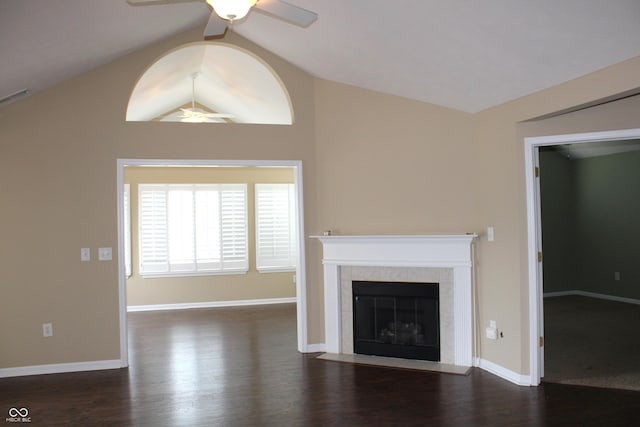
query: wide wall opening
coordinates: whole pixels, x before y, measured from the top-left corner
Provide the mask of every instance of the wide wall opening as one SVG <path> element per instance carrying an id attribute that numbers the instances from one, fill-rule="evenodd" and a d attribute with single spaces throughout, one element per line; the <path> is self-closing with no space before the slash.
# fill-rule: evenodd
<path id="1" fill-rule="evenodd" d="M 297 334 L 299 351 L 306 349 L 306 304 L 303 207 L 302 192 L 302 166 L 300 161 L 161 160 L 119 159 L 118 164 L 118 206 L 120 321 L 121 357 L 124 366 L 128 366 L 127 311 L 165 310 L 295 302 L 297 306 Z M 288 223 L 276 215 L 282 213 L 293 222 Z"/>

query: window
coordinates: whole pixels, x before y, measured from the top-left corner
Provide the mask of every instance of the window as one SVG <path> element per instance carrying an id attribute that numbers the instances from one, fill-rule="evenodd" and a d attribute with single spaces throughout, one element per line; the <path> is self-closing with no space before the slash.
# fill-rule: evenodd
<path id="1" fill-rule="evenodd" d="M 295 193 L 293 184 L 255 184 L 256 200 L 256 263 L 258 271 L 290 271 L 295 270 L 297 262 L 297 228 L 295 210 Z"/>
<path id="2" fill-rule="evenodd" d="M 248 269 L 246 184 L 141 184 L 139 187 L 140 271 L 143 276 L 183 275 L 227 273 L 245 273 Z"/>

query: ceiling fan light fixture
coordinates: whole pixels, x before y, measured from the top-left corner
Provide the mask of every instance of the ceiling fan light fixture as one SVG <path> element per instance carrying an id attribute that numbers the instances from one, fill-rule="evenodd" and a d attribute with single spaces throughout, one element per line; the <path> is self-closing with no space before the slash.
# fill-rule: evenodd
<path id="1" fill-rule="evenodd" d="M 181 122 L 192 123 L 224 123 L 226 119 L 232 119 L 236 116 L 232 114 L 224 113 L 212 113 L 196 106 L 195 95 L 195 80 L 202 72 L 196 71 L 189 74 L 192 80 L 191 107 L 185 108 L 180 108 L 182 115 L 178 116 Z"/>
<path id="2" fill-rule="evenodd" d="M 181 109 L 183 113 L 183 117 L 181 118 L 181 122 L 194 123 L 199 123 L 207 121 L 208 118 L 205 111 L 199 108 L 192 107 L 190 108 L 185 108 Z"/>
<path id="3" fill-rule="evenodd" d="M 239 20 L 245 17 L 251 8 L 256 4 L 257 0 L 206 0 L 208 4 L 212 6 L 217 15 L 224 19 L 231 21 Z"/>

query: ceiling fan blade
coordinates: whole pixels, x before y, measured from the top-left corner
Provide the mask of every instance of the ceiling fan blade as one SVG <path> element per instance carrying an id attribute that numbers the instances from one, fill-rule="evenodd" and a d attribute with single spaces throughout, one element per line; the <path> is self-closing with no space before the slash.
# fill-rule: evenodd
<path id="1" fill-rule="evenodd" d="M 235 118 L 235 115 L 227 113 L 207 113 L 206 116 L 210 118 L 227 118 L 232 119 L 230 118 Z"/>
<path id="2" fill-rule="evenodd" d="M 180 3 L 193 2 L 202 0 L 127 0 L 127 3 L 132 6 L 136 6 L 157 5 L 163 4 Z"/>
<path id="3" fill-rule="evenodd" d="M 228 22 L 224 19 L 218 16 L 215 11 L 212 11 L 209 18 L 208 22 L 204 31 L 204 38 L 217 38 L 222 37 L 226 33 Z"/>
<path id="4" fill-rule="evenodd" d="M 184 117 L 179 114 L 179 112 L 174 112 L 167 114 L 158 118 L 156 120 L 168 122 L 180 121 L 181 118 Z"/>
<path id="5" fill-rule="evenodd" d="M 226 118 L 231 119 L 235 118 L 235 115 L 228 113 L 208 113 L 201 110 L 198 114 L 200 116 L 208 118 Z M 193 115 L 189 109 L 182 109 L 181 107 L 180 111 L 181 109 L 182 114 L 176 117 L 184 118 L 185 117 L 190 117 Z M 177 112 L 173 114 L 179 114 L 181 113 Z"/>
<path id="6" fill-rule="evenodd" d="M 318 15 L 316 13 L 285 2 L 281 0 L 259 0 L 254 7 L 259 10 L 278 18 L 284 20 L 301 27 L 307 27 L 313 23 L 317 19 Z"/>

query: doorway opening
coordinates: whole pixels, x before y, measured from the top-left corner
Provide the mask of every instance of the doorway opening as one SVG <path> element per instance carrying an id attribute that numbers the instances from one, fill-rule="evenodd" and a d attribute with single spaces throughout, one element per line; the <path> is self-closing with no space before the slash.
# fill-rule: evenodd
<path id="1" fill-rule="evenodd" d="M 295 296 L 297 316 L 297 336 L 298 350 L 302 352 L 307 347 L 306 304 L 306 279 L 305 256 L 302 168 L 302 161 L 279 161 L 263 160 L 259 161 L 245 160 L 177 160 L 139 159 L 119 159 L 117 163 L 118 209 L 118 229 L 119 301 L 121 366 L 128 366 L 129 361 L 128 346 L 127 311 L 127 291 L 128 261 L 125 257 L 125 246 L 127 238 L 125 231 L 126 218 L 124 214 L 125 198 L 125 169 L 133 170 L 147 167 L 180 169 L 185 170 L 191 168 L 202 172 L 206 169 L 213 171 L 223 169 L 231 171 L 246 168 L 259 170 L 264 173 L 269 169 L 289 169 L 293 178 L 291 216 L 295 218 L 296 226 L 292 236 L 295 241 L 295 272 L 292 276 L 295 283 Z M 255 255 L 252 253 L 250 256 L 253 261 Z"/>
<path id="2" fill-rule="evenodd" d="M 532 385 L 538 385 L 545 374 L 544 365 L 545 356 L 544 349 L 544 306 L 543 299 L 544 293 L 542 251 L 543 247 L 542 236 L 541 194 L 539 174 L 540 169 L 540 150 L 553 146 L 567 148 L 571 146 L 584 149 L 595 145 L 609 149 L 617 145 L 625 145 L 625 141 L 640 139 L 640 129 L 625 130 L 550 136 L 525 138 L 525 157 L 527 201 L 528 245 L 527 249 L 529 288 L 530 374 L 530 381 Z"/>

